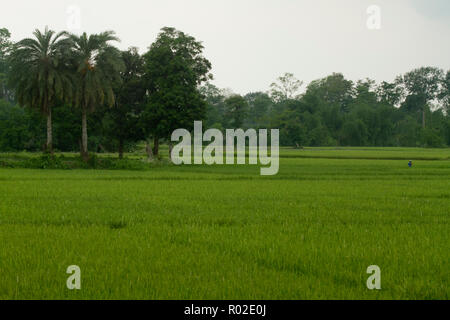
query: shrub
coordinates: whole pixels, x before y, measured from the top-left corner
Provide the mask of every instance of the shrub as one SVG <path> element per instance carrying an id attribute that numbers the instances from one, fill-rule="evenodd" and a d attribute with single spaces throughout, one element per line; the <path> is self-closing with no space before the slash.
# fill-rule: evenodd
<path id="1" fill-rule="evenodd" d="M 66 169 L 68 168 L 64 162 L 64 157 L 63 155 L 57 156 L 53 156 L 50 154 L 46 153 L 39 156 L 41 157 L 27 159 L 23 164 L 23 167 L 27 168 L 40 169 Z"/>

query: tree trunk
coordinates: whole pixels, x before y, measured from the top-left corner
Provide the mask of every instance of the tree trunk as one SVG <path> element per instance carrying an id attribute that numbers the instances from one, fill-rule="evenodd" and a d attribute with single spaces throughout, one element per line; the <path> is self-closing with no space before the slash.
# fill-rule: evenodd
<path id="1" fill-rule="evenodd" d="M 153 161 L 153 152 L 149 142 L 146 139 L 146 151 L 148 159 L 149 162 Z"/>
<path id="2" fill-rule="evenodd" d="M 422 127 L 424 130 L 426 125 L 425 116 L 426 116 L 425 111 L 426 111 L 425 108 L 423 108 L 422 113 Z"/>
<path id="3" fill-rule="evenodd" d="M 51 154 L 53 157 L 52 138 L 52 112 L 50 108 L 49 109 L 47 113 L 47 135 L 46 152 Z"/>
<path id="4" fill-rule="evenodd" d="M 82 146 L 81 155 L 84 161 L 87 162 L 88 158 L 88 144 L 87 125 L 87 112 L 86 108 L 83 108 L 82 111 Z"/>
<path id="5" fill-rule="evenodd" d="M 119 139 L 119 159 L 123 159 L 124 147 L 124 143 L 123 139 Z"/>
<path id="6" fill-rule="evenodd" d="M 159 153 L 159 138 L 155 136 L 154 139 L 153 154 L 157 157 Z"/>

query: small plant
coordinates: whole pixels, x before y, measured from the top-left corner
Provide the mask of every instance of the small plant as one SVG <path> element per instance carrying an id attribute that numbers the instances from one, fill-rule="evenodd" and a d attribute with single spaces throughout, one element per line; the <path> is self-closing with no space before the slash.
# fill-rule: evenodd
<path id="1" fill-rule="evenodd" d="M 114 230 L 121 229 L 125 228 L 127 225 L 127 223 L 123 221 L 114 221 L 109 223 L 109 227 Z"/>

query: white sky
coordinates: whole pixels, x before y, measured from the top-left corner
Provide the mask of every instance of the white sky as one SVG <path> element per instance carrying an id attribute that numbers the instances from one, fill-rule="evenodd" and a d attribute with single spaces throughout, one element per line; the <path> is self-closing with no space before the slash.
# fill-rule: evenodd
<path id="1" fill-rule="evenodd" d="M 205 47 L 205 56 L 212 62 L 216 85 L 242 94 L 252 91 L 266 91 L 274 80 L 285 72 L 290 72 L 307 83 L 335 72 L 342 72 L 348 79 L 355 80 L 368 77 L 377 80 L 392 81 L 396 76 L 414 68 L 427 65 L 450 69 L 450 0 L 130 0 L 126 1 L 102 0 L 3 0 L 0 9 L 0 27 L 7 27 L 16 41 L 29 36 L 35 28 L 43 28 L 47 25 L 56 31 L 67 30 L 70 17 L 67 11 L 71 4 L 81 9 L 81 31 L 92 33 L 113 29 L 122 40 L 118 47 L 124 50 L 130 46 L 138 46 L 143 53 L 155 39 L 160 29 L 165 26 L 175 27 L 201 40 Z M 370 5 L 378 5 L 381 9 L 381 30 L 369 30 L 366 25 L 369 16 L 366 11 Z"/>

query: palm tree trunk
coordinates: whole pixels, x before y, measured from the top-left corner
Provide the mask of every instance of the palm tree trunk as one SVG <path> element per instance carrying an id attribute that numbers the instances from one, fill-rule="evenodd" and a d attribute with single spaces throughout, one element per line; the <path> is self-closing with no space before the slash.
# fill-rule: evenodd
<path id="1" fill-rule="evenodd" d="M 47 135 L 46 152 L 51 154 L 53 157 L 52 138 L 52 113 L 51 108 L 49 108 L 47 114 Z"/>
<path id="2" fill-rule="evenodd" d="M 84 161 L 87 161 L 88 159 L 88 144 L 87 125 L 87 112 L 86 108 L 83 108 L 82 111 L 82 146 L 81 155 Z"/>

